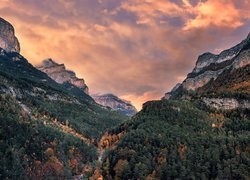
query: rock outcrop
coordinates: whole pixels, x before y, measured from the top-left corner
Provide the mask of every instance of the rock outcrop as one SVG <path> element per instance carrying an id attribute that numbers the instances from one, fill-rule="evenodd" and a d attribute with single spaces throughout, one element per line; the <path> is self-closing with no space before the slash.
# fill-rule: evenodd
<path id="1" fill-rule="evenodd" d="M 208 107 L 222 110 L 232 110 L 240 108 L 241 109 L 250 109 L 250 101 L 246 100 L 242 100 L 240 101 L 236 99 L 232 98 L 203 98 L 203 101 Z"/>
<path id="2" fill-rule="evenodd" d="M 250 32 L 246 39 L 237 45 L 229 49 L 222 51 L 220 54 L 216 55 L 208 52 L 203 54 L 199 56 L 197 61 L 195 67 L 192 72 L 187 75 L 187 77 L 178 88 L 174 88 L 171 92 L 164 94 L 166 95 L 162 98 L 165 99 L 169 99 L 178 89 L 182 88 L 183 90 L 190 91 L 194 91 L 204 86 L 210 82 L 211 80 L 215 80 L 216 79 L 220 76 L 226 71 L 233 71 L 246 66 L 250 64 Z"/>
<path id="3" fill-rule="evenodd" d="M 0 19 L 0 47 L 4 49 L 5 51 L 10 52 L 20 52 L 20 47 L 19 42 L 15 35 L 15 31 L 13 27 L 10 23 L 5 20 L 1 18 Z"/>
<path id="4" fill-rule="evenodd" d="M 102 95 L 92 95 L 93 99 L 99 104 L 106 107 L 110 107 L 112 109 L 116 111 L 118 111 L 128 116 L 132 116 L 136 114 L 137 112 L 136 108 L 132 105 L 129 101 L 123 100 L 112 94 L 106 94 Z"/>
<path id="5" fill-rule="evenodd" d="M 67 70 L 64 64 L 59 64 L 54 61 L 51 59 L 47 59 L 43 61 L 42 64 L 37 67 L 40 70 L 47 74 L 47 75 L 58 83 L 61 84 L 68 83 L 73 85 L 81 89 L 87 94 L 89 93 L 87 85 L 85 83 L 84 79 L 79 79 L 81 78 L 76 77 L 76 75 L 73 71 Z"/>
<path id="6" fill-rule="evenodd" d="M 198 88 L 203 86 L 208 83 L 211 79 L 215 79 L 222 73 L 227 69 L 237 69 L 245 66 L 249 64 L 250 64 L 250 35 L 248 35 L 248 37 L 243 41 L 237 45 L 227 50 L 223 51 L 218 55 L 215 55 L 211 53 L 206 53 L 200 56 L 199 57 L 197 61 L 196 65 L 192 73 L 189 74 L 182 84 L 183 88 L 187 90 L 195 90 Z"/>

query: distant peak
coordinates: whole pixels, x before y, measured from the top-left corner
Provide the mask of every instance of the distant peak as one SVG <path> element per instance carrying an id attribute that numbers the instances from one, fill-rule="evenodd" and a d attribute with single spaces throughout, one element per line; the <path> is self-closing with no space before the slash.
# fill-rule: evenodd
<path id="1" fill-rule="evenodd" d="M 93 99 L 99 104 L 103 106 L 109 107 L 124 114 L 128 116 L 133 116 L 137 112 L 136 108 L 132 105 L 130 101 L 124 100 L 113 94 L 109 93 L 101 95 L 102 94 L 96 94 L 92 95 Z"/>

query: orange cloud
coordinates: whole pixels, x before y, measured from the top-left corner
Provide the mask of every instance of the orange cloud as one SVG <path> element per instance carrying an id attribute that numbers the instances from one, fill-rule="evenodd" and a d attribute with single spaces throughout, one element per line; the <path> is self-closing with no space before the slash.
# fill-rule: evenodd
<path id="1" fill-rule="evenodd" d="M 172 16 L 176 16 L 180 14 L 183 10 L 181 7 L 174 3 L 169 1 L 161 0 L 156 0 L 158 1 L 152 0 L 131 0 L 123 2 L 120 8 L 124 9 L 131 12 L 136 13 L 138 17 L 137 24 L 151 24 L 152 26 L 154 19 L 152 18 L 156 18 L 162 15 L 162 14 Z"/>
<path id="2" fill-rule="evenodd" d="M 157 93 L 151 92 L 147 92 L 139 96 L 131 95 L 125 95 L 120 98 L 124 99 L 128 99 L 133 102 L 134 106 L 139 110 L 141 109 L 143 104 L 148 101 L 155 100 L 159 100 L 160 98 L 159 99 L 159 94 Z"/>
<path id="3" fill-rule="evenodd" d="M 187 30 L 189 30 L 193 28 L 203 28 L 211 26 L 226 27 L 232 28 L 236 28 L 243 25 L 242 19 L 242 15 L 238 9 L 237 10 L 235 6 L 231 0 L 219 0 L 221 1 L 215 0 L 209 0 L 207 1 L 198 3 L 195 7 L 190 7 L 192 8 L 191 10 L 194 15 L 196 15 L 196 17 L 192 19 L 188 19 L 184 28 L 182 29 Z"/>
<path id="4" fill-rule="evenodd" d="M 176 4 L 175 2 L 163 0 L 130 0 L 124 2 L 121 7 L 126 10 L 137 14 L 137 24 L 143 24 L 154 25 L 154 22 L 157 21 L 162 22 L 158 18 L 164 15 L 170 17 L 181 17 L 185 23 L 183 30 L 189 30 L 195 28 L 203 28 L 211 26 L 225 27 L 232 28 L 236 28 L 243 25 L 243 18 L 249 18 L 249 11 L 245 10 L 243 15 L 242 8 L 238 9 L 235 4 L 235 1 L 231 0 L 215 0 L 199 1 L 196 5 L 192 5 L 189 0 L 182 0 L 182 3 Z M 249 1 L 240 0 L 240 2 L 244 4 L 249 7 Z"/>

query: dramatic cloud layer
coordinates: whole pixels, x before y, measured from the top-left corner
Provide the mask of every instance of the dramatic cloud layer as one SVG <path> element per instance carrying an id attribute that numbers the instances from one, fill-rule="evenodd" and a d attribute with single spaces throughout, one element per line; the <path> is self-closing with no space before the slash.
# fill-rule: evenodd
<path id="1" fill-rule="evenodd" d="M 123 98 L 130 100 L 139 108 L 146 101 L 160 98 L 176 84 L 184 79 L 187 73 L 191 71 L 198 55 L 206 51 L 217 53 L 221 50 L 230 47 L 246 37 L 249 31 L 250 19 L 249 9 L 250 5 L 250 0 L 166 0 L 47 0 L 38 1 L 32 0 L 2 0 L 0 6 L 0 16 L 8 20 L 14 25 L 21 44 L 21 52 L 34 65 L 38 64 L 44 59 L 50 57 L 77 72 L 78 76 L 84 77 L 90 88 L 90 93 L 106 93 L 111 92 Z"/>

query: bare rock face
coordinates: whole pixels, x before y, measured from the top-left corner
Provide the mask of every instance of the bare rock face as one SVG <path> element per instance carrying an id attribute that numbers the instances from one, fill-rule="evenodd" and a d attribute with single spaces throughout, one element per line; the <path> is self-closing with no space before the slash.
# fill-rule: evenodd
<path id="1" fill-rule="evenodd" d="M 81 89 L 87 94 L 89 93 L 87 85 L 85 83 L 84 79 L 79 79 L 81 78 L 76 77 L 76 75 L 73 71 L 67 70 L 64 64 L 59 64 L 54 61 L 51 59 L 47 59 L 43 61 L 42 64 L 37 67 L 40 70 L 47 74 L 47 75 L 58 83 L 61 84 L 65 83 L 69 83 Z"/>
<path id="2" fill-rule="evenodd" d="M 203 98 L 203 102 L 208 106 L 212 108 L 226 110 L 232 110 L 240 108 L 243 109 L 250 109 L 250 101 L 246 100 L 244 100 L 240 101 L 232 98 Z"/>
<path id="3" fill-rule="evenodd" d="M 18 39 L 15 36 L 15 32 L 13 27 L 10 23 L 5 20 L 1 18 L 0 19 L 0 47 L 4 49 L 5 51 L 10 52 L 20 52 L 20 47 Z"/>
<path id="4" fill-rule="evenodd" d="M 208 52 L 203 54 L 199 56 L 197 61 L 195 67 L 192 72 L 187 75 L 187 77 L 182 83 L 179 87 L 183 88 L 185 90 L 190 91 L 190 90 L 194 91 L 201 87 L 205 86 L 208 83 L 213 79 L 214 80 L 216 79 L 227 70 L 231 70 L 232 71 L 237 69 L 242 68 L 250 64 L 250 32 L 246 39 L 237 45 L 229 49 L 222 51 L 220 54 L 216 55 Z M 165 99 L 166 99 L 170 98 L 173 93 L 179 88 L 175 88 L 170 92 L 165 94 Z"/>
<path id="5" fill-rule="evenodd" d="M 218 55 L 215 55 L 210 53 L 206 53 L 200 56 L 199 57 L 197 61 L 196 65 L 192 73 L 189 74 L 186 80 L 184 80 L 183 84 L 183 88 L 187 90 L 195 90 L 200 87 L 204 86 L 206 84 L 212 79 L 216 79 L 224 70 L 232 68 L 232 69 L 236 69 L 241 68 L 249 64 L 250 64 L 250 35 L 248 35 L 248 37 L 240 43 L 237 45 L 227 50 L 223 51 Z"/>
<path id="6" fill-rule="evenodd" d="M 132 116 L 136 114 L 137 112 L 136 108 L 132 105 L 129 101 L 123 100 L 112 94 L 105 94 L 103 95 L 92 95 L 93 99 L 99 104 L 106 107 L 110 107 L 112 109 L 120 112 L 128 116 Z"/>
<path id="7" fill-rule="evenodd" d="M 208 83 L 211 79 L 216 78 L 223 72 L 223 70 L 220 70 L 216 71 L 207 71 L 199 75 L 194 78 L 187 78 L 183 83 L 183 85 L 182 83 L 184 89 L 191 90 L 196 90 L 198 88 L 203 86 Z"/>

